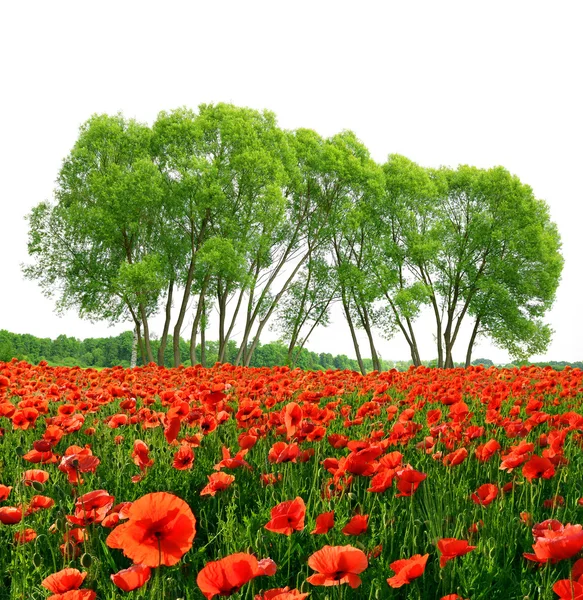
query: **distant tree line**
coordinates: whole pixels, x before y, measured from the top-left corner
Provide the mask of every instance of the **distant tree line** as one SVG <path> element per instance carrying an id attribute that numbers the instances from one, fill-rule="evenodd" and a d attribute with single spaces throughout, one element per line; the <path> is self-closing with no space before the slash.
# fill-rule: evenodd
<path id="1" fill-rule="evenodd" d="M 382 369 L 377 337 L 404 336 L 414 365 L 421 365 L 417 317 L 426 308 L 434 317 L 434 340 L 438 367 L 451 367 L 462 323 L 469 321 L 471 333 L 463 364 L 470 365 L 476 338 L 484 335 L 518 361 L 546 350 L 552 331 L 542 319 L 554 300 L 563 265 L 560 238 L 544 201 L 535 198 L 532 189 L 502 167 L 425 168 L 400 155 L 390 155 L 384 164 L 376 164 L 362 142 L 349 130 L 325 139 L 309 129 L 281 130 L 271 112 L 218 104 L 161 112 L 152 127 L 120 116 L 94 115 L 81 127 L 79 137 L 59 172 L 54 200 L 39 203 L 28 216 L 30 264 L 24 267 L 25 277 L 38 281 L 46 295 L 57 297 L 57 310 L 76 308 L 82 317 L 114 323 L 130 321 L 137 331 L 141 361 L 166 364 L 170 347 L 172 364 L 203 362 L 209 336 L 217 340 L 217 360 L 253 366 L 266 327 L 274 328 L 286 345 L 286 363 L 293 367 L 303 360 L 305 345 L 315 328 L 328 325 L 331 305 L 341 304 L 360 372 L 367 370 L 363 354 L 370 354 L 374 369 Z M 164 314 L 164 325 L 158 342 L 150 333 L 151 318 Z M 235 357 L 230 355 L 233 331 L 243 335 Z M 190 321 L 186 354 L 179 336 Z M 210 311 L 218 315 L 216 331 L 208 332 Z M 361 351 L 356 330 L 365 332 L 367 351 Z"/>
<path id="2" fill-rule="evenodd" d="M 52 365 L 94 367 L 130 366 L 133 340 L 133 332 L 129 331 L 114 337 L 79 339 L 62 335 L 53 340 L 46 338 L 38 338 L 29 334 L 16 334 L 0 329 L 0 361 L 8 361 L 15 357 L 37 365 L 42 359 Z M 316 353 L 303 348 L 297 358 L 297 366 L 306 370 L 348 369 L 359 370 L 358 362 L 344 355 L 333 355 L 329 353 Z M 265 366 L 287 365 L 287 346 L 281 342 L 272 342 L 265 344 L 259 344 L 253 356 L 250 366 L 254 367 Z M 206 341 L 205 352 L 201 352 L 201 345 L 197 346 L 197 354 L 204 357 L 204 366 L 211 366 L 218 361 L 218 341 Z M 224 362 L 234 363 L 239 349 L 235 341 L 229 340 Z M 181 362 L 190 366 L 189 343 L 180 338 Z M 388 370 L 398 366 L 404 371 L 409 365 L 408 361 L 397 363 L 382 360 L 382 370 Z M 172 344 L 166 346 L 165 366 L 169 367 L 173 366 Z M 364 358 L 367 371 L 373 371 L 372 360 Z M 158 351 L 160 340 L 155 338 L 150 341 L 154 349 Z M 137 364 L 142 365 L 141 357 L 138 357 Z"/>
<path id="3" fill-rule="evenodd" d="M 0 361 L 8 362 L 14 357 L 37 365 L 41 361 L 47 361 L 50 365 L 90 367 L 100 368 L 118 366 L 130 367 L 133 339 L 133 332 L 129 331 L 114 337 L 80 339 L 61 335 L 54 340 L 47 338 L 39 338 L 29 334 L 16 334 L 0 329 Z M 349 369 L 355 371 L 359 370 L 358 361 L 343 355 L 333 355 L 329 353 L 316 353 L 303 348 L 298 357 L 297 366 L 305 370 Z M 287 365 L 287 347 L 281 340 L 258 345 L 250 366 L 255 367 L 265 366 L 270 367 Z M 207 341 L 204 354 L 198 344 L 197 353 L 205 358 L 205 366 L 211 366 L 218 361 L 218 341 Z M 538 366 L 550 366 L 556 370 L 562 370 L 566 366 L 583 369 L 583 362 L 549 361 L 550 362 L 530 363 L 520 362 L 516 364 L 498 365 L 509 367 L 531 364 Z M 394 368 L 403 372 L 413 364 L 410 360 L 394 361 L 380 359 L 382 372 Z M 239 351 L 237 344 L 231 339 L 228 344 L 225 362 L 233 363 Z M 183 339 L 179 340 L 182 364 L 190 365 L 189 344 Z M 173 367 L 173 353 L 171 343 L 166 349 L 164 366 Z M 472 361 L 472 365 L 495 366 L 491 360 L 482 358 Z M 365 368 L 368 373 L 373 370 L 372 358 L 363 358 Z M 422 362 L 425 366 L 437 368 L 437 359 Z M 152 338 L 152 344 L 155 350 L 159 348 L 160 340 Z M 137 365 L 143 364 L 139 356 Z M 456 366 L 465 366 L 457 362 Z"/>

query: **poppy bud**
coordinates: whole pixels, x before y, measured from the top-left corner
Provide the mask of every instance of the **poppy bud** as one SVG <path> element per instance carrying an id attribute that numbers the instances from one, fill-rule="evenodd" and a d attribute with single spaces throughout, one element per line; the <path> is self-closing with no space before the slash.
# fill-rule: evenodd
<path id="1" fill-rule="evenodd" d="M 32 487 L 37 491 L 40 492 L 44 491 L 45 487 L 45 485 L 41 482 L 37 481 L 33 481 L 32 483 Z"/>
<path id="2" fill-rule="evenodd" d="M 35 553 L 32 558 L 32 562 L 35 568 L 39 568 L 42 564 L 42 557 L 39 553 Z"/>
<path id="3" fill-rule="evenodd" d="M 17 446 L 15 449 L 15 454 L 18 456 L 22 457 L 25 453 L 24 449 L 20 446 Z"/>
<path id="4" fill-rule="evenodd" d="M 81 558 L 80 561 L 81 565 L 85 568 L 89 568 L 91 565 L 93 560 L 91 555 L 88 553 L 84 553 Z"/>

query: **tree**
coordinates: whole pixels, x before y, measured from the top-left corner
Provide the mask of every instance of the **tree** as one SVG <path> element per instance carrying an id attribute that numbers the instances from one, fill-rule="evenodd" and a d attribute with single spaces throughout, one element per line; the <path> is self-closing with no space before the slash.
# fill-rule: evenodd
<path id="1" fill-rule="evenodd" d="M 392 260 L 399 274 L 396 280 L 379 268 L 379 281 L 384 290 L 395 320 L 410 345 L 414 364 L 418 364 L 412 320 L 426 302 L 432 307 L 436 325 L 436 341 L 439 367 L 453 367 L 453 349 L 465 317 L 470 313 L 475 320 L 466 359 L 467 365 L 471 360 L 471 349 L 478 333 L 484 333 L 518 357 L 546 349 L 551 332 L 540 319 L 553 302 L 562 267 L 559 234 L 550 219 L 545 203 L 535 198 L 531 189 L 501 167 L 485 170 L 463 165 L 456 169 L 423 170 L 402 157 L 392 156 L 384 167 L 386 178 L 386 200 L 381 206 L 379 221 L 383 221 L 383 208 L 388 216 L 385 236 L 379 235 L 380 255 Z"/>
<path id="2" fill-rule="evenodd" d="M 246 260 L 249 274 L 255 270 L 255 256 L 262 257 L 269 249 L 269 239 L 283 214 L 284 204 L 280 185 L 285 175 L 281 157 L 282 132 L 278 129 L 273 114 L 224 104 L 200 105 L 198 115 L 186 108 L 160 114 L 154 126 L 154 155 L 165 182 L 175 237 L 186 261 L 175 261 L 174 279 L 184 289 L 174 330 L 174 365 L 181 363 L 178 342 L 192 291 L 198 287 L 199 305 L 209 301 L 208 292 L 211 285 L 219 307 L 220 346 L 219 354 L 223 356 L 244 294 L 250 285 L 250 279 L 243 276 L 242 262 Z M 207 261 L 206 269 L 196 269 L 203 249 L 212 252 L 208 245 L 212 239 L 230 249 L 229 256 L 219 255 L 220 261 L 212 265 Z M 230 326 L 226 325 L 226 305 L 239 288 L 239 298 Z M 201 325 L 202 313 L 198 310 L 199 318 L 194 320 L 194 327 Z M 194 330 L 190 338 L 194 341 L 197 335 Z M 170 255 L 176 256 L 173 246 Z"/>
<path id="3" fill-rule="evenodd" d="M 113 323 L 131 317 L 136 325 L 143 327 L 145 352 L 148 361 L 153 359 L 150 346 L 148 319 L 156 310 L 159 293 L 157 272 L 158 263 L 150 257 L 155 250 L 156 226 L 162 199 L 159 174 L 150 158 L 150 128 L 121 116 L 94 115 L 81 127 L 79 138 L 60 170 L 54 204 L 44 202 L 35 207 L 29 216 L 29 253 L 35 263 L 24 267 L 25 276 L 39 282 L 46 295 L 58 295 L 57 310 L 75 307 L 81 316 L 96 320 L 107 320 Z"/>

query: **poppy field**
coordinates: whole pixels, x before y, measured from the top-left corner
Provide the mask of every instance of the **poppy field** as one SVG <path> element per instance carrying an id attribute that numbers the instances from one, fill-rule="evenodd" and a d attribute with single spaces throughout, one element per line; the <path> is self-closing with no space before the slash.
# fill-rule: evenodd
<path id="1" fill-rule="evenodd" d="M 522 368 L 412 369 L 363 375 L 350 371 L 306 372 L 285 367 L 247 368 L 228 365 L 167 369 L 151 364 L 143 368 L 98 370 L 30 365 L 16 360 L 0 364 L 0 598 L 35 600 L 192 599 L 230 597 L 249 600 L 338 599 L 583 599 L 583 371 Z"/>

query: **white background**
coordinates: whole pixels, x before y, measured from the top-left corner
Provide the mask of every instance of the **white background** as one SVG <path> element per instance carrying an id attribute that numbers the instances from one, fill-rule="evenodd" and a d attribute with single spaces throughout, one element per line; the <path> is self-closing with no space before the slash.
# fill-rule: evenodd
<path id="1" fill-rule="evenodd" d="M 117 113 L 151 124 L 159 111 L 221 101 L 275 112 L 282 128 L 310 127 L 326 137 L 347 128 L 354 131 L 380 163 L 391 153 L 400 153 L 425 166 L 469 164 L 485 168 L 500 164 L 531 186 L 538 197 L 545 199 L 562 236 L 565 266 L 555 305 L 547 318 L 556 332 L 547 354 L 533 359 L 583 360 L 582 279 L 582 169 L 583 51 L 580 2 L 495 1 L 359 2 L 276 1 L 134 2 L 54 1 L 5 2 L 0 9 L 1 104 L 0 185 L 0 329 L 52 338 L 62 333 L 81 338 L 115 334 L 130 327 L 80 321 L 73 313 L 59 319 L 53 312 L 54 301 L 45 299 L 36 283 L 24 281 L 19 265 L 27 260 L 27 227 L 24 217 L 38 202 L 51 198 L 60 164 L 77 139 L 78 127 L 94 113 Z M 339 311 L 328 329 L 316 332 L 308 345 L 313 351 L 354 354 L 346 325 Z M 380 353 L 386 359 L 408 359 L 407 346 L 397 338 L 379 342 Z M 422 359 L 434 359 L 431 318 L 420 320 Z M 507 355 L 482 340 L 473 355 L 506 363 Z M 465 340 L 461 338 L 455 360 L 463 360 Z M 153 332 L 160 333 L 161 323 L 154 321 Z"/>

